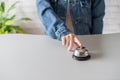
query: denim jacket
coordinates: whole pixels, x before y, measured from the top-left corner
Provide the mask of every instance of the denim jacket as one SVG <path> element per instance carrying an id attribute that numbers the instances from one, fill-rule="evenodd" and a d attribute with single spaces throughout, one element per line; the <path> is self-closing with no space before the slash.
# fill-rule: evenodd
<path id="1" fill-rule="evenodd" d="M 69 1 L 70 7 L 70 11 L 74 33 L 77 35 L 81 35 L 98 34 L 102 34 L 103 24 L 103 18 L 105 14 L 105 5 L 104 0 L 71 0 Z M 37 8 L 38 11 L 38 15 L 44 26 L 45 32 L 48 35 L 55 39 L 57 39 L 61 40 L 61 37 L 71 32 L 70 31 L 66 26 L 65 24 L 66 18 L 66 14 L 68 2 L 68 0 L 36 0 Z"/>

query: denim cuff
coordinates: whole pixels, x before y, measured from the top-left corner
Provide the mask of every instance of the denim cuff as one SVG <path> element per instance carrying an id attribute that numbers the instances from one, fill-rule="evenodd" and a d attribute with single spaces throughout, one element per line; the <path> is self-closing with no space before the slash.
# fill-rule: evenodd
<path id="1" fill-rule="evenodd" d="M 58 38 L 58 40 L 61 40 L 62 36 L 66 35 L 70 33 L 71 33 L 70 30 L 69 31 L 66 27 L 62 27 L 58 29 L 55 33 Z"/>

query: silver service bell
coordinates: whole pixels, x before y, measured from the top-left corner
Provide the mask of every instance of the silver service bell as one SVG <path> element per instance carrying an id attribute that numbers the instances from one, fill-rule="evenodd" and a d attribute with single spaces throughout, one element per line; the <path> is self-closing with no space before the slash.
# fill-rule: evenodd
<path id="1" fill-rule="evenodd" d="M 80 47 L 75 49 L 72 57 L 76 60 L 80 61 L 84 61 L 90 59 L 91 56 L 90 55 L 88 51 L 85 47 Z"/>

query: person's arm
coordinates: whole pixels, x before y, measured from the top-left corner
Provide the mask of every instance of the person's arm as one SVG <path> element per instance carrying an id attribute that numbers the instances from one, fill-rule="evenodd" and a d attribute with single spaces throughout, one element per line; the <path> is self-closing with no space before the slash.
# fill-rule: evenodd
<path id="1" fill-rule="evenodd" d="M 65 25 L 65 23 L 57 16 L 52 7 L 49 1 L 50 0 L 36 0 L 38 13 L 39 17 L 43 24 L 45 29 L 46 34 L 52 37 L 52 38 L 62 40 L 62 44 L 66 46 L 67 46 L 69 51 L 73 48 L 72 47 L 76 46 L 80 46 L 81 48 L 81 44 L 79 40 L 76 35 L 70 32 Z"/>
<path id="2" fill-rule="evenodd" d="M 104 0 L 92 0 L 92 34 L 102 34 L 103 28 L 103 18 L 105 14 L 105 4 Z"/>
<path id="3" fill-rule="evenodd" d="M 70 32 L 65 25 L 65 23 L 57 16 L 52 7 L 50 3 L 50 0 L 36 0 L 37 5 L 38 15 L 40 19 L 41 20 L 43 25 L 44 25 L 44 27 L 46 34 L 50 36 L 55 39 L 61 40 L 61 37 L 69 33 L 70 33 Z"/>

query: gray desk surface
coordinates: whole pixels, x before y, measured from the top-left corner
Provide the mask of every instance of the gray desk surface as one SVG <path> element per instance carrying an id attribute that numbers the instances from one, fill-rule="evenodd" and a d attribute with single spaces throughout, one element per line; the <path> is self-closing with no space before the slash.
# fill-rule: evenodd
<path id="1" fill-rule="evenodd" d="M 72 59 L 72 53 L 68 52 L 66 47 L 62 46 L 60 41 L 54 40 L 47 36 L 33 35 L 11 34 L 13 35 L 0 35 L 0 80 L 120 80 L 120 34 L 101 35 L 85 36 L 79 36 L 79 38 L 88 49 L 92 56 L 91 60 L 80 62 Z"/>

